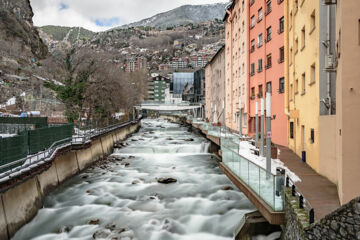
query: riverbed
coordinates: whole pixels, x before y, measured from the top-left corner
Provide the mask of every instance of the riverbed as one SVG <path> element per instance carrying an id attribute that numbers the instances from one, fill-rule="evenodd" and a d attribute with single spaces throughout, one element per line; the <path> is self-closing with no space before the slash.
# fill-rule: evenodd
<path id="1" fill-rule="evenodd" d="M 208 153 L 209 143 L 205 138 L 189 131 L 186 127 L 163 120 L 144 119 L 139 132 L 133 135 L 121 144 L 107 160 L 97 164 L 65 183 L 46 198 L 44 206 L 32 221 L 18 231 L 13 240 L 33 239 L 37 240 L 70 239 L 83 240 L 92 239 L 155 240 L 218 240 L 233 239 L 233 233 L 245 213 L 256 210 L 249 200 L 236 188 L 220 170 L 215 156 Z"/>

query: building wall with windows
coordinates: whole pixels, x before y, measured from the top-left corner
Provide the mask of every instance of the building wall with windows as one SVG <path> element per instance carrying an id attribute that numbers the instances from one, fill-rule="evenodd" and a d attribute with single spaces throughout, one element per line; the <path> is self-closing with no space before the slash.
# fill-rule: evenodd
<path id="1" fill-rule="evenodd" d="M 148 100 L 150 101 L 161 102 L 165 102 L 165 93 L 166 89 L 170 89 L 170 80 L 167 78 L 161 76 L 157 76 L 152 78 L 151 78 L 148 83 Z"/>
<path id="2" fill-rule="evenodd" d="M 194 73 L 192 72 L 188 73 L 182 72 L 177 72 L 173 73 L 173 93 L 176 94 L 182 94 L 183 91 L 186 84 L 188 83 L 193 84 L 194 82 Z"/>
<path id="3" fill-rule="evenodd" d="M 256 102 L 258 102 L 260 115 L 260 99 L 266 97 L 266 92 L 271 92 L 271 105 L 272 115 L 274 118 L 271 123 L 272 133 L 272 141 L 276 144 L 287 146 L 287 117 L 284 111 L 285 100 L 284 93 L 284 2 L 281 0 L 252 0 L 249 4 L 249 13 L 248 17 L 249 25 L 249 39 L 248 43 L 249 59 L 249 109 L 248 130 L 250 136 L 254 136 L 256 131 L 255 120 L 255 108 Z"/>
<path id="4" fill-rule="evenodd" d="M 205 99 L 206 119 L 210 121 L 211 123 L 215 123 L 222 122 L 222 103 L 225 97 L 225 47 L 222 47 L 206 66 L 205 69 L 205 88 L 206 86 Z"/>
<path id="5" fill-rule="evenodd" d="M 360 113 L 360 73 L 359 69 L 360 49 L 360 5 L 358 0 L 346 0 L 341 1 L 337 1 L 336 12 L 336 53 L 338 65 L 337 66 L 336 91 L 336 128 L 335 132 L 336 140 L 336 153 L 337 163 L 335 167 L 338 178 L 337 184 L 340 201 L 342 205 L 347 203 L 352 199 L 360 195 L 360 188 L 358 184 L 360 177 L 360 159 L 359 161 L 360 151 L 359 145 L 360 139 L 360 127 L 359 123 Z"/>
<path id="6" fill-rule="evenodd" d="M 247 104 L 247 98 L 248 94 L 247 87 L 248 63 L 247 65 L 248 55 L 247 45 L 248 31 L 248 12 L 249 0 L 234 0 L 227 10 L 227 13 L 224 19 L 225 23 L 225 31 L 226 35 L 225 46 L 225 66 L 226 70 L 225 79 L 225 94 L 226 102 L 225 106 L 226 118 L 226 126 L 235 131 L 239 131 L 239 113 L 242 117 L 242 133 L 247 135 L 247 115 L 248 111 Z M 239 107 L 239 102 L 240 98 L 242 103 Z"/>
<path id="7" fill-rule="evenodd" d="M 289 125 L 288 129 L 289 141 L 289 146 L 297 155 L 306 157 L 306 161 L 312 168 L 318 172 L 320 171 L 320 139 L 326 135 L 320 136 L 320 121 L 331 126 L 333 125 L 332 120 L 325 118 L 320 119 L 320 115 L 326 115 L 324 108 L 328 99 L 322 98 L 326 92 L 327 86 L 331 85 L 334 74 L 326 74 L 325 67 L 325 57 L 327 53 L 326 44 L 332 50 L 334 45 L 334 40 L 327 41 L 330 35 L 327 29 L 330 25 L 330 33 L 335 31 L 334 17 L 327 11 L 328 7 L 324 5 L 322 1 L 315 1 L 297 0 L 293 1 L 285 0 L 286 10 L 285 23 L 286 21 L 286 44 L 285 48 L 286 54 L 286 58 L 285 62 L 286 66 L 286 110 L 289 115 Z M 335 91 L 329 91 L 329 95 L 333 96 Z M 322 128 L 323 134 L 327 134 L 326 130 Z M 334 13 L 334 6 L 329 10 Z"/>

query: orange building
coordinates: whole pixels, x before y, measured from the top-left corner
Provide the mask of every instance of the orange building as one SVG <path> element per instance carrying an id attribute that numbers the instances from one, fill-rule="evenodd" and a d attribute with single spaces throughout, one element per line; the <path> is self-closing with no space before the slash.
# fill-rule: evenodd
<path id="1" fill-rule="evenodd" d="M 248 93 L 247 88 L 248 65 L 247 62 L 249 52 L 247 48 L 248 26 L 247 20 L 248 8 L 248 0 L 233 0 L 226 10 L 226 14 L 224 18 L 226 35 L 225 46 L 225 99 L 226 103 L 225 106 L 226 126 L 232 130 L 239 132 L 239 113 L 241 117 L 241 122 L 242 134 L 247 134 L 247 115 L 248 111 L 247 104 Z M 239 107 L 239 102 L 240 98 L 242 103 Z"/>
<path id="2" fill-rule="evenodd" d="M 287 146 L 287 117 L 284 111 L 284 105 L 285 99 L 284 92 L 285 88 L 284 83 L 284 5 L 283 0 L 250 0 L 248 10 L 249 34 L 248 38 L 249 62 L 248 60 L 249 68 L 248 80 L 249 85 L 248 92 L 249 96 L 248 101 L 249 110 L 248 127 L 249 135 L 253 136 L 256 130 L 255 121 L 255 103 L 258 102 L 260 107 L 260 99 L 265 97 L 267 92 L 272 93 L 272 115 L 274 118 L 271 123 L 272 131 L 272 141 L 276 144 Z"/>

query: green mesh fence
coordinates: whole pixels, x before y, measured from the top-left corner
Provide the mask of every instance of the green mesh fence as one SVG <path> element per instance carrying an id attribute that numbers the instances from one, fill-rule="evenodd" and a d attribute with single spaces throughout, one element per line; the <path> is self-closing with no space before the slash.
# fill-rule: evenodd
<path id="1" fill-rule="evenodd" d="M 22 124 L 35 125 L 35 128 L 43 128 L 48 126 L 48 121 L 47 117 L 26 117 L 22 118 L 14 117 L 0 117 L 0 124 L 15 124 L 20 125 Z"/>
<path id="2" fill-rule="evenodd" d="M 13 137 L 5 138 L 0 138 L 0 166 L 5 165 L 14 161 L 17 160 L 24 158 L 27 156 L 28 148 L 28 133 L 29 132 L 26 131 L 22 132 L 18 135 Z M 20 163 L 16 165 L 11 167 L 12 168 L 16 167 L 22 164 L 23 163 Z M 9 169 L 2 169 L 0 172 L 6 171 Z"/>
<path id="3" fill-rule="evenodd" d="M 67 139 L 72 137 L 73 129 L 73 125 L 71 124 L 68 124 L 64 125 L 54 126 L 43 128 L 41 128 L 33 130 L 29 130 L 28 133 L 28 138 L 29 154 L 34 154 L 38 152 L 42 151 L 48 148 L 54 143 L 61 140 Z M 68 140 L 71 141 L 71 139 Z"/>

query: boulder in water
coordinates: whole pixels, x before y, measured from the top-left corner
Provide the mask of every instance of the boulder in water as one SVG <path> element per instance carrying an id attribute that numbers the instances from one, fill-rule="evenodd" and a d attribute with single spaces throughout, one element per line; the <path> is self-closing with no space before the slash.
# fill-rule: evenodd
<path id="1" fill-rule="evenodd" d="M 171 141 L 174 140 L 174 139 L 170 137 L 165 140 Z"/>
<path id="2" fill-rule="evenodd" d="M 195 140 L 191 138 L 188 139 L 183 140 L 185 141 L 192 142 Z"/>
<path id="3" fill-rule="evenodd" d="M 88 224 L 91 225 L 97 225 L 101 222 L 100 221 L 99 219 L 93 219 L 89 221 Z"/>
<path id="4" fill-rule="evenodd" d="M 234 190 L 233 187 L 229 186 L 225 186 L 220 189 L 222 190 L 227 191 L 231 190 Z"/>
<path id="5" fill-rule="evenodd" d="M 172 178 L 159 178 L 158 177 L 157 182 L 163 184 L 167 184 L 176 183 L 177 181 L 176 179 Z"/>
<path id="6" fill-rule="evenodd" d="M 100 230 L 96 231 L 93 235 L 93 239 L 102 239 L 107 238 L 110 234 L 110 233 L 104 230 Z"/>
<path id="7" fill-rule="evenodd" d="M 63 226 L 59 229 L 58 229 L 57 233 L 65 233 L 70 232 L 73 228 L 73 226 L 69 225 L 71 226 Z"/>
<path id="8" fill-rule="evenodd" d="M 124 162 L 120 164 L 126 167 L 127 167 L 131 164 L 127 162 Z"/>

